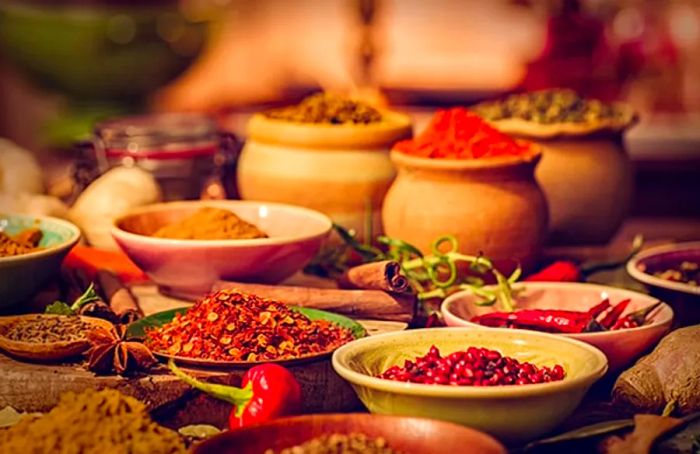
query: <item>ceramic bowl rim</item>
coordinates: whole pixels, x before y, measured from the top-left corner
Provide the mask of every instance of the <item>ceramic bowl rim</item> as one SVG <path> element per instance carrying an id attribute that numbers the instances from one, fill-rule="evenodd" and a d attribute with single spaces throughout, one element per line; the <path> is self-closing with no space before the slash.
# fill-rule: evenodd
<path id="1" fill-rule="evenodd" d="M 687 251 L 696 249 L 700 251 L 700 241 L 693 241 L 689 242 L 685 242 L 661 245 L 649 248 L 640 252 L 627 262 L 626 267 L 627 272 L 636 280 L 646 285 L 679 292 L 692 295 L 700 295 L 700 286 L 694 287 L 686 284 L 674 282 L 659 278 L 638 269 L 638 265 L 645 260 L 661 254 Z"/>
<path id="2" fill-rule="evenodd" d="M 443 330 L 466 333 L 481 331 L 471 327 L 442 327 L 440 328 L 426 328 L 374 335 L 352 341 L 338 348 L 332 356 L 332 364 L 335 371 L 351 384 L 391 393 L 424 397 L 486 399 L 508 399 L 516 397 L 525 397 L 542 396 L 588 386 L 605 375 L 608 368 L 608 360 L 604 353 L 590 344 L 577 340 L 546 333 L 522 330 L 515 330 L 504 328 L 491 328 L 495 336 L 499 333 L 549 340 L 555 343 L 572 345 L 586 351 L 599 361 L 592 371 L 572 378 L 554 382 L 536 384 L 484 387 L 419 384 L 394 381 L 370 376 L 353 370 L 344 361 L 346 356 L 355 349 L 393 337 L 403 337 L 418 333 L 426 332 L 437 333 Z"/>
<path id="3" fill-rule="evenodd" d="M 81 231 L 76 225 L 69 221 L 50 216 L 6 213 L 1 213 L 0 218 L 10 219 L 12 218 L 33 221 L 39 221 L 43 223 L 55 224 L 64 228 L 70 231 L 68 238 L 57 244 L 28 253 L 14 256 L 4 257 L 0 257 L 0 265 L 14 263 L 51 256 L 73 247 L 79 240 L 81 236 Z"/>
<path id="4" fill-rule="evenodd" d="M 116 218 L 112 223 L 111 234 L 116 240 L 123 240 L 134 241 L 152 245 L 178 247 L 182 246 L 200 248 L 236 247 L 281 246 L 324 237 L 329 234 L 333 226 L 331 219 L 323 213 L 308 208 L 287 204 L 260 201 L 238 200 L 194 200 L 192 201 L 177 201 L 152 204 L 130 210 Z M 149 213 L 160 210 L 192 206 L 218 206 L 229 206 L 233 209 L 237 206 L 259 207 L 266 206 L 276 210 L 284 210 L 291 213 L 295 216 L 311 219 L 318 222 L 319 227 L 312 232 L 290 236 L 279 236 L 266 238 L 246 239 L 204 240 L 158 238 L 130 232 L 122 228 L 118 225 L 126 219 L 139 214 Z"/>
<path id="5" fill-rule="evenodd" d="M 342 413 L 338 412 L 295 415 L 278 418 L 253 426 L 248 426 L 225 432 L 222 432 L 199 443 L 194 450 L 193 454 L 201 453 L 202 449 L 198 448 L 206 443 L 211 444 L 208 440 L 226 438 L 228 434 L 238 434 L 247 432 L 250 430 L 263 430 L 270 427 L 281 426 L 288 421 L 298 422 L 302 425 L 315 421 L 319 421 L 334 423 L 336 419 L 343 418 L 379 419 L 401 421 L 428 421 L 432 424 L 437 425 L 439 429 L 449 430 L 450 429 L 462 431 L 465 433 L 470 433 L 481 440 L 486 441 L 506 452 L 502 443 L 495 437 L 482 430 L 472 427 L 445 420 L 418 416 L 391 414 L 384 414 L 361 412 L 355 411 L 350 413 Z"/>
<path id="6" fill-rule="evenodd" d="M 648 299 L 650 304 L 660 302 L 662 307 L 668 315 L 647 325 L 622 330 L 584 333 L 567 333 L 553 334 L 557 336 L 561 336 L 578 340 L 591 341 L 608 337 L 617 337 L 622 335 L 636 333 L 670 326 L 675 315 L 670 305 L 658 298 L 632 290 L 596 284 L 576 282 L 521 282 L 524 286 L 546 290 L 550 288 L 573 289 L 585 287 L 586 289 L 604 291 L 612 291 L 633 294 L 637 299 Z M 472 327 L 480 329 L 496 329 L 492 327 L 485 326 L 463 319 L 450 310 L 451 306 L 464 297 L 473 295 L 468 289 L 455 293 L 446 298 L 441 305 L 440 310 L 444 318 L 458 319 L 466 327 Z M 538 332 L 540 331 L 514 328 L 519 331 L 529 331 Z"/>

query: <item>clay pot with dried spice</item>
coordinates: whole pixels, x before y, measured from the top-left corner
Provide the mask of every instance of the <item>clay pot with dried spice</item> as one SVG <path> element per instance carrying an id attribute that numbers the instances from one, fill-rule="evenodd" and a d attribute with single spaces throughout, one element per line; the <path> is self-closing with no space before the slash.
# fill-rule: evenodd
<path id="1" fill-rule="evenodd" d="M 414 244 L 424 252 L 429 252 L 431 243 L 439 236 L 453 234 L 461 246 L 461 252 L 475 254 L 480 252 L 497 261 L 518 261 L 526 270 L 532 267 L 540 254 L 547 228 L 547 204 L 543 193 L 534 177 L 534 170 L 540 158 L 539 150 L 519 156 L 509 156 L 470 160 L 436 159 L 411 156 L 399 151 L 391 151 L 391 158 L 398 170 L 398 175 L 385 198 L 382 216 L 386 235 Z"/>
<path id="2" fill-rule="evenodd" d="M 495 127 L 508 135 L 536 143 L 542 151 L 542 160 L 536 171 L 536 177 L 545 192 L 550 207 L 549 244 L 587 244 L 604 243 L 611 239 L 627 216 L 633 197 L 633 181 L 632 166 L 624 145 L 623 133 L 637 123 L 637 116 L 630 106 L 620 103 L 606 103 L 593 99 L 582 98 L 572 91 L 555 89 L 512 95 L 504 100 L 478 104 L 474 109 Z"/>
<path id="3" fill-rule="evenodd" d="M 313 118 L 306 121 L 302 118 L 269 117 L 265 112 L 254 115 L 248 125 L 248 137 L 239 160 L 237 179 L 242 199 L 289 203 L 317 210 L 329 216 L 334 222 L 363 233 L 368 214 L 372 215 L 374 233 L 381 232 L 380 211 L 384 196 L 395 176 L 395 171 L 387 155 L 394 142 L 411 136 L 412 128 L 408 117 L 399 113 L 372 109 L 379 117 L 370 121 L 360 123 L 333 118 Z"/>

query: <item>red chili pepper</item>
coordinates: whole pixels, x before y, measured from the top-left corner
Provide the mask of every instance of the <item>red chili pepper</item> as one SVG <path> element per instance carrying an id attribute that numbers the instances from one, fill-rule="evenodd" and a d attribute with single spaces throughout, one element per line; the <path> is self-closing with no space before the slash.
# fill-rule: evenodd
<path id="1" fill-rule="evenodd" d="M 621 318 L 615 323 L 611 329 L 612 330 L 622 329 L 627 328 L 632 328 L 642 326 L 646 323 L 648 317 L 651 312 L 661 305 L 660 301 L 645 308 L 632 312 Z"/>
<path id="2" fill-rule="evenodd" d="M 171 360 L 168 365 L 173 374 L 189 385 L 216 398 L 235 405 L 229 416 L 229 428 L 233 429 L 260 423 L 268 421 L 277 417 L 299 413 L 301 409 L 301 387 L 291 372 L 282 366 L 268 363 L 252 367 L 243 375 L 241 388 L 225 385 L 202 382 L 184 373 Z"/>
<path id="3" fill-rule="evenodd" d="M 507 327 L 531 329 L 556 333 L 581 333 L 588 325 L 593 318 L 586 312 L 559 310 L 552 310 L 526 309 L 513 312 L 495 312 L 471 318 L 471 321 L 485 326 L 498 327 Z"/>
<path id="4" fill-rule="evenodd" d="M 531 275 L 524 279 L 525 281 L 536 282 L 577 282 L 581 280 L 581 273 L 579 268 L 575 263 L 568 261 L 557 261 L 548 266 L 536 273 Z"/>
<path id="5" fill-rule="evenodd" d="M 590 317 L 594 319 L 596 318 L 605 311 L 611 306 L 610 302 L 608 298 L 606 298 L 600 303 L 590 309 L 587 313 Z"/>
<path id="6" fill-rule="evenodd" d="M 604 328 L 610 330 L 616 323 L 626 308 L 629 304 L 631 300 L 630 299 L 626 299 L 613 306 L 610 310 L 604 317 L 600 323 Z"/>

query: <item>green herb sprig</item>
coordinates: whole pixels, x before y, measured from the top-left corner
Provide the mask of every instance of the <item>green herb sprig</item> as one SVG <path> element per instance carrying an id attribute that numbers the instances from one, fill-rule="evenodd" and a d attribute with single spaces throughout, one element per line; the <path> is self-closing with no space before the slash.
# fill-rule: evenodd
<path id="1" fill-rule="evenodd" d="M 45 309 L 45 313 L 59 315 L 77 315 L 80 309 L 84 305 L 101 299 L 94 288 L 94 284 L 91 283 L 83 294 L 74 301 L 72 305 L 61 301 L 55 301 L 47 306 Z"/>
<path id="2" fill-rule="evenodd" d="M 512 285 L 521 277 L 521 270 L 519 266 L 510 276 L 505 276 L 495 268 L 491 260 L 482 255 L 469 255 L 460 253 L 458 241 L 454 235 L 444 235 L 436 239 L 431 245 L 430 254 L 425 255 L 416 247 L 402 240 L 379 235 L 375 241 L 376 245 L 360 242 L 354 232 L 334 223 L 334 228 L 344 243 L 342 247 L 327 251 L 306 271 L 331 277 L 340 274 L 348 268 L 348 251 L 352 251 L 358 255 L 364 263 L 386 260 L 393 260 L 397 262 L 422 301 L 437 298 L 444 298 L 454 291 L 468 290 L 482 298 L 479 305 L 493 305 L 499 300 L 506 311 L 514 311 L 514 302 Z M 465 263 L 476 275 L 470 276 L 460 276 L 458 266 Z M 484 288 L 484 277 L 492 275 L 496 282 L 495 290 Z"/>

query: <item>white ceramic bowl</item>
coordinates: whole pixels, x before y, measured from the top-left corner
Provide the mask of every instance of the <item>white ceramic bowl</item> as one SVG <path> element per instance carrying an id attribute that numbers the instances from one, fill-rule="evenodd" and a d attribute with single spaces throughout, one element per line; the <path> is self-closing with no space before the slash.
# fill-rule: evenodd
<path id="1" fill-rule="evenodd" d="M 220 279 L 238 281 L 276 283 L 299 271 L 315 256 L 333 226 L 330 219 L 321 213 L 308 209 L 289 205 L 248 201 L 190 201 L 156 204 L 136 209 L 116 219 L 112 230 L 112 236 L 133 262 L 141 268 L 164 292 L 178 297 L 195 298 L 209 291 L 213 283 Z M 230 210 L 243 219 L 255 225 L 268 234 L 270 238 L 235 240 L 190 240 L 155 238 L 148 235 L 161 227 L 193 213 L 203 206 L 211 206 Z"/>
<path id="2" fill-rule="evenodd" d="M 606 373 L 607 361 L 603 353 L 588 344 L 564 337 L 530 331 L 505 329 L 443 328 L 429 328 L 377 335 L 353 341 L 337 349 L 332 359 L 334 369 L 340 376 L 349 381 L 366 407 L 373 413 L 425 417 L 455 422 L 487 432 L 505 442 L 522 442 L 549 432 L 566 419 L 578 405 L 591 385 Z M 567 373 L 563 381 L 539 384 L 484 387 L 414 384 L 382 379 L 374 376 L 394 365 L 402 365 L 405 360 L 423 356 L 433 344 L 437 346 L 443 355 L 464 350 L 471 346 L 484 347 L 497 350 L 505 355 L 536 364 L 550 366 L 561 364 Z"/>
<path id="3" fill-rule="evenodd" d="M 613 305 L 629 297 L 631 301 L 623 315 L 656 303 L 658 299 L 638 292 L 606 286 L 582 283 L 531 282 L 522 284 L 523 290 L 516 299 L 518 308 L 527 309 L 557 309 L 586 311 L 608 297 Z M 651 315 L 651 322 L 641 327 L 612 331 L 559 335 L 588 343 L 602 350 L 608 358 L 611 371 L 618 371 L 631 363 L 653 347 L 670 328 L 673 318 L 673 309 L 663 302 Z M 447 326 L 462 326 L 492 329 L 469 321 L 472 317 L 500 310 L 500 307 L 479 306 L 474 303 L 480 299 L 466 290 L 452 295 L 443 302 L 441 310 Z"/>

